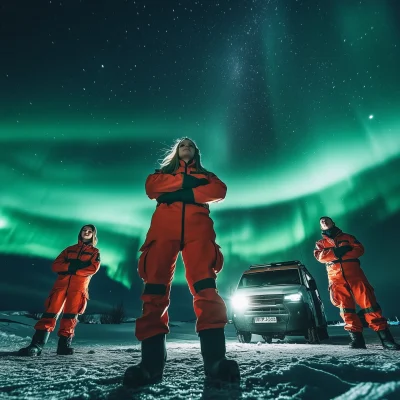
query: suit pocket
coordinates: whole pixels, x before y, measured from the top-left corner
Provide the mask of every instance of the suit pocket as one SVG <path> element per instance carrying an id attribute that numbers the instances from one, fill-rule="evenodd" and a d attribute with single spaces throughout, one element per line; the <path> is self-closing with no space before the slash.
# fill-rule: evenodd
<path id="1" fill-rule="evenodd" d="M 337 307 L 340 307 L 340 301 L 339 303 L 335 297 L 335 290 L 334 284 L 330 283 L 329 285 L 330 299 L 332 304 Z"/>
<path id="2" fill-rule="evenodd" d="M 53 299 L 56 292 L 56 290 L 52 290 L 49 295 L 45 301 L 44 306 L 46 311 L 49 308 L 52 303 L 52 299 Z"/>
<path id="3" fill-rule="evenodd" d="M 147 265 L 147 257 L 150 249 L 154 241 L 151 242 L 142 246 L 140 250 L 142 253 L 140 257 L 139 256 L 138 267 L 138 273 L 141 279 L 145 281 L 146 281 L 147 277 L 146 271 Z"/>
<path id="4" fill-rule="evenodd" d="M 216 274 L 222 270 L 224 262 L 224 258 L 219 245 L 214 242 L 212 242 L 214 247 L 215 254 L 215 258 L 213 268 Z"/>
<path id="5" fill-rule="evenodd" d="M 88 295 L 86 293 L 82 293 L 81 291 L 81 302 L 79 307 L 78 314 L 83 314 L 85 312 L 87 305 L 88 299 Z"/>

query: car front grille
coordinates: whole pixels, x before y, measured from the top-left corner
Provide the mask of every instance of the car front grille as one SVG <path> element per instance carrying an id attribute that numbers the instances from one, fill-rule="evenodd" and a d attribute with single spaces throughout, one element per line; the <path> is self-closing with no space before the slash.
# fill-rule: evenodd
<path id="1" fill-rule="evenodd" d="M 257 295 L 248 297 L 249 303 L 246 313 L 254 311 L 255 312 L 263 312 L 263 314 L 287 314 L 287 311 L 283 304 L 283 300 L 284 296 L 282 295 Z"/>
<path id="2" fill-rule="evenodd" d="M 253 296 L 249 296 L 249 300 L 250 304 L 255 305 L 272 305 L 283 304 L 283 300 L 284 296 L 282 295 L 257 295 Z"/>

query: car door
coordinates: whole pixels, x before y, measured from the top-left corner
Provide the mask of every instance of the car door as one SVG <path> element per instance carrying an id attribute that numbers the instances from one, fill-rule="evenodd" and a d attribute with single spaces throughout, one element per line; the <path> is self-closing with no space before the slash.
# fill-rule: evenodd
<path id="1" fill-rule="evenodd" d="M 326 318 L 322 301 L 320 296 L 318 290 L 315 280 L 306 268 L 304 270 L 305 279 L 307 283 L 309 292 L 311 295 L 314 306 L 317 323 L 318 326 L 326 326 Z"/>

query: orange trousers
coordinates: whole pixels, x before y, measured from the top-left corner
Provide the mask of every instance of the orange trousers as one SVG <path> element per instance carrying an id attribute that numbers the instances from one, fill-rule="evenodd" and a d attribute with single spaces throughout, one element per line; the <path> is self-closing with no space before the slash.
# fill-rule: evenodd
<path id="1" fill-rule="evenodd" d="M 362 332 L 363 328 L 362 323 L 356 312 L 356 304 L 358 304 L 364 314 L 366 321 L 371 329 L 375 331 L 383 330 L 387 328 L 387 320 L 383 317 L 381 309 L 376 300 L 373 287 L 369 283 L 360 267 L 354 266 L 357 270 L 356 273 L 346 275 L 346 281 L 343 277 L 330 280 L 329 284 L 331 301 L 333 305 L 340 308 L 340 314 L 345 324 L 344 330 L 355 332 Z"/>
<path id="2" fill-rule="evenodd" d="M 168 309 L 170 302 L 170 289 L 180 248 L 180 240 L 165 240 L 161 239 L 152 241 L 142 248 L 143 252 L 139 260 L 138 271 L 145 284 L 144 290 L 141 298 L 143 302 L 143 315 L 136 320 L 136 336 L 140 341 L 161 333 L 169 333 L 169 322 Z M 227 315 L 226 306 L 216 289 L 216 273 L 221 270 L 223 263 L 223 257 L 218 245 L 211 240 L 193 240 L 185 243 L 181 253 L 184 262 L 186 277 L 193 300 L 194 311 L 197 318 L 196 332 L 207 329 L 224 327 L 227 323 Z"/>
<path id="3" fill-rule="evenodd" d="M 61 312 L 63 312 L 58 333 L 58 336 L 73 337 L 74 335 L 74 331 L 78 321 L 78 315 L 83 313 L 85 311 L 87 303 L 87 295 L 85 291 L 75 290 L 66 286 L 60 285 L 61 280 L 66 280 L 71 278 L 68 276 L 58 279 L 45 303 L 45 311 L 40 319 L 36 324 L 34 328 L 37 330 L 45 330 L 49 332 L 53 331 L 56 325 L 57 320 Z"/>

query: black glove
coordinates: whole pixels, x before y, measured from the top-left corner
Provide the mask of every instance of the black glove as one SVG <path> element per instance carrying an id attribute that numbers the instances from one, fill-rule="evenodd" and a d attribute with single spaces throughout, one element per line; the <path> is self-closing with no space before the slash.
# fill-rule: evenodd
<path id="1" fill-rule="evenodd" d="M 70 260 L 68 268 L 68 274 L 72 274 L 70 275 L 76 274 L 77 270 L 87 267 L 91 265 L 91 262 L 89 261 L 82 261 L 78 259 L 74 259 Z"/>
<path id="2" fill-rule="evenodd" d="M 337 258 L 341 258 L 344 254 L 352 250 L 352 246 L 348 245 L 344 245 L 346 246 L 337 247 L 339 248 L 334 248 L 333 251 L 335 255 Z"/>
<path id="3" fill-rule="evenodd" d="M 207 179 L 205 178 L 197 178 L 191 175 L 185 174 L 183 176 L 183 181 L 182 188 L 186 189 L 187 188 L 195 188 L 199 186 L 208 184 L 209 183 Z"/>
<path id="4" fill-rule="evenodd" d="M 92 264 L 90 260 L 86 261 L 81 261 L 81 265 L 78 269 L 86 268 L 87 267 L 91 265 Z"/>
<path id="5" fill-rule="evenodd" d="M 192 189 L 184 189 L 173 192 L 164 193 L 157 198 L 157 202 L 160 203 L 165 203 L 169 205 L 175 202 L 194 203 L 194 197 Z"/>

